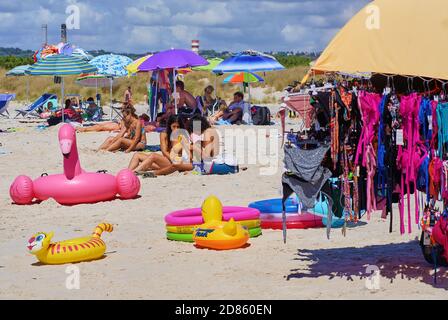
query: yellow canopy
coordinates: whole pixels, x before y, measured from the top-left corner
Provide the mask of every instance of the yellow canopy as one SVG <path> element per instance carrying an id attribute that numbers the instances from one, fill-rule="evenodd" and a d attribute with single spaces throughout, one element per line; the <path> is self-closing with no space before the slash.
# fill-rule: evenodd
<path id="1" fill-rule="evenodd" d="M 128 76 L 136 74 L 138 71 L 138 67 L 145 61 L 150 57 L 153 55 L 151 54 L 142 57 L 135 60 L 124 68 L 128 71 Z"/>
<path id="2" fill-rule="evenodd" d="M 448 0 L 377 0 L 370 3 L 354 16 L 338 33 L 323 52 L 302 82 L 303 84 L 313 71 L 317 73 L 328 72 L 345 72 L 349 73 L 368 72 L 408 76 L 417 76 L 441 79 L 448 79 L 448 43 L 447 39 L 448 31 Z"/>

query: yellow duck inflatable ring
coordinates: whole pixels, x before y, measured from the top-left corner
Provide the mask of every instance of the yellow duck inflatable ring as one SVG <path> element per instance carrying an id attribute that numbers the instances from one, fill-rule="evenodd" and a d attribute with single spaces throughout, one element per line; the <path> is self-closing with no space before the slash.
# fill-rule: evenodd
<path id="1" fill-rule="evenodd" d="M 101 258 L 104 254 L 106 247 L 105 242 L 100 238 L 103 231 L 112 232 L 114 227 L 108 223 L 100 223 L 94 230 L 91 236 L 82 237 L 53 243 L 50 242 L 54 234 L 53 232 L 47 233 L 39 232 L 29 239 L 27 248 L 30 253 L 36 256 L 39 261 L 44 264 L 62 264 L 93 260 Z"/>
<path id="2" fill-rule="evenodd" d="M 219 250 L 236 249 L 244 246 L 247 242 L 249 238 L 248 228 L 236 223 L 232 217 L 228 222 L 222 222 L 222 204 L 218 198 L 214 196 L 209 196 L 203 203 L 201 210 L 203 215 L 204 223 L 194 230 L 193 239 L 196 245 L 200 247 L 209 248 Z"/>

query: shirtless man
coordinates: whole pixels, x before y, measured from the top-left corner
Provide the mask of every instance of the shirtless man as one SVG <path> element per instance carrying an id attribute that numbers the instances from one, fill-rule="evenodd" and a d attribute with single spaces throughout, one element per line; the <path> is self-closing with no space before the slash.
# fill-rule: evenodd
<path id="1" fill-rule="evenodd" d="M 124 101 L 127 105 L 127 103 L 132 103 L 132 93 L 131 88 L 129 85 L 128 87 L 124 94 Z"/>
<path id="2" fill-rule="evenodd" d="M 182 81 L 178 80 L 177 82 L 176 80 L 176 91 L 179 95 L 179 99 L 177 101 L 177 106 L 178 108 L 182 108 L 184 107 L 190 109 L 190 111 L 196 108 L 197 104 L 197 102 L 193 95 L 184 89 L 184 84 Z"/>

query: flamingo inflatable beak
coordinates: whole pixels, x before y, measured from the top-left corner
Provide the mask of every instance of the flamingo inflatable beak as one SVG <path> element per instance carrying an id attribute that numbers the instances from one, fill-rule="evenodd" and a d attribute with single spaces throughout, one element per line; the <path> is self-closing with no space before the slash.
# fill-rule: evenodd
<path id="1" fill-rule="evenodd" d="M 68 139 L 61 139 L 60 141 L 60 145 L 61 151 L 64 156 L 68 156 L 71 150 L 72 146 L 72 141 Z"/>

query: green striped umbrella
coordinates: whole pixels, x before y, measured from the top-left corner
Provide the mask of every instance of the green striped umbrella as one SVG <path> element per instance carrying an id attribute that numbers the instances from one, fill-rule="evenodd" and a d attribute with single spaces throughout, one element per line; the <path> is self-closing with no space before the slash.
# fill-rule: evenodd
<path id="1" fill-rule="evenodd" d="M 26 73 L 35 76 L 58 76 L 77 75 L 87 73 L 93 73 L 97 71 L 96 67 L 81 59 L 73 56 L 61 55 L 53 55 L 41 60 L 34 64 L 29 67 L 26 71 Z"/>
<path id="2" fill-rule="evenodd" d="M 35 76 L 57 76 L 62 77 L 61 86 L 61 106 L 63 106 L 64 92 L 64 80 L 63 76 L 84 74 L 85 73 L 93 73 L 98 71 L 96 67 L 81 59 L 76 57 L 59 54 L 60 55 L 53 55 L 40 60 L 34 64 L 29 67 L 25 72 L 30 75 Z M 64 121 L 64 112 L 62 107 L 62 121 Z"/>

